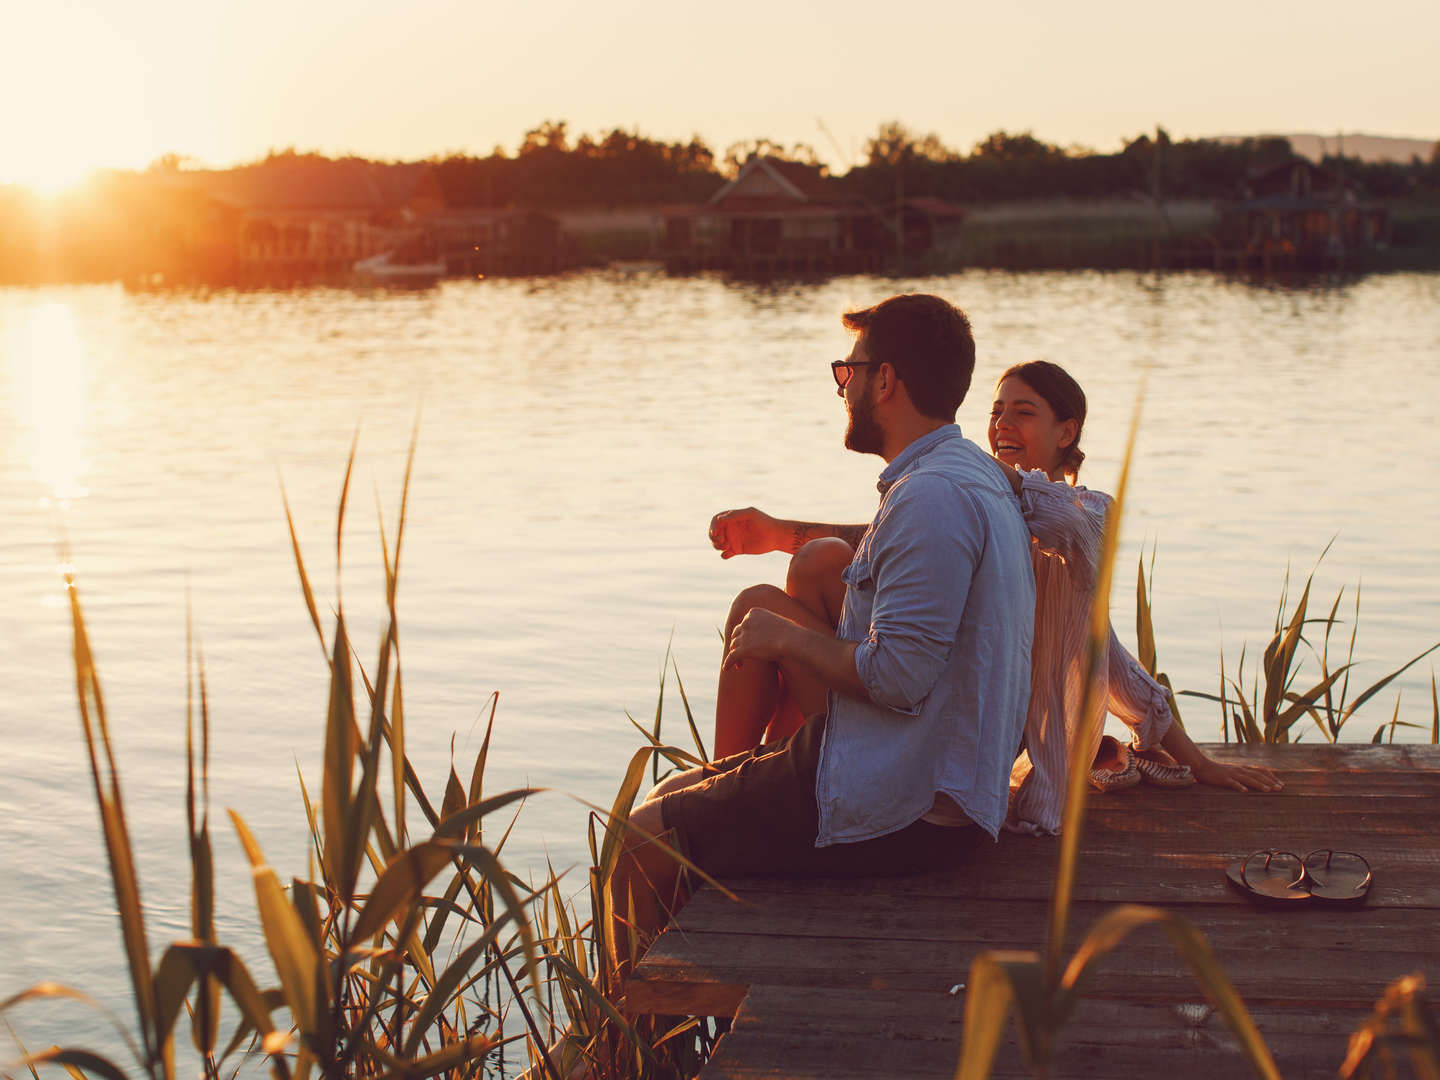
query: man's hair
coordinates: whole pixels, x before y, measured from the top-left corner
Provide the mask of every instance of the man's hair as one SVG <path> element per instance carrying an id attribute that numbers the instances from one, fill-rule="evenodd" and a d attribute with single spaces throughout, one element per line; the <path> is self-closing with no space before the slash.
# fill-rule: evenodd
<path id="1" fill-rule="evenodd" d="M 895 295 L 870 308 L 848 312 L 843 317 L 844 326 L 862 336 L 870 360 L 891 364 L 905 387 L 912 403 L 921 414 L 931 418 L 952 421 L 969 388 L 975 364 L 975 347 L 969 320 L 962 311 L 938 296 L 923 294 Z"/>

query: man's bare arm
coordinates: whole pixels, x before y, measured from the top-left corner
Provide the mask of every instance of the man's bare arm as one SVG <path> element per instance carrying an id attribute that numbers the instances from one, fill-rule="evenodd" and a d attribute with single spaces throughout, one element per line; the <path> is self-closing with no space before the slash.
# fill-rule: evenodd
<path id="1" fill-rule="evenodd" d="M 723 663 L 727 667 L 747 659 L 754 659 L 797 664 L 812 672 L 830 689 L 847 696 L 868 702 L 872 699 L 860 678 L 855 660 L 856 643 L 842 640 L 800 625 L 778 614 L 762 608 L 751 610 L 732 632 Z"/>
<path id="2" fill-rule="evenodd" d="M 811 522 L 775 518 L 753 507 L 724 511 L 711 518 L 709 537 L 714 547 L 726 558 L 739 554 L 761 554 L 777 551 L 793 554 L 811 540 L 827 537 L 839 537 L 854 549 L 868 526 Z"/>

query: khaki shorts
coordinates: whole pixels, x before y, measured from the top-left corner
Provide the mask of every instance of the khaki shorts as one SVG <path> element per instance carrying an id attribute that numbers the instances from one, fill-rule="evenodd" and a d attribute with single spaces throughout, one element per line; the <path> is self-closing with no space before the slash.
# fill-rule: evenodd
<path id="1" fill-rule="evenodd" d="M 873 839 L 815 848 L 819 817 L 814 793 L 826 716 L 811 717 L 794 736 L 710 763 L 706 768 L 714 774 L 701 782 L 661 797 L 660 810 L 665 827 L 675 832 L 678 849 L 711 876 L 875 876 L 905 874 L 956 866 L 969 860 L 985 830 L 975 827 L 950 828 L 919 820 L 896 832 Z"/>

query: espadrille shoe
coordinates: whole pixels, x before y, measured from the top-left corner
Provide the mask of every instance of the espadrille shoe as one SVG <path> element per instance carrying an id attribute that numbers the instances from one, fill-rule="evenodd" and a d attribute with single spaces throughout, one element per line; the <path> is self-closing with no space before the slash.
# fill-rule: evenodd
<path id="1" fill-rule="evenodd" d="M 1179 764 L 1162 750 L 1139 750 L 1131 747 L 1142 781 L 1151 785 L 1164 788 L 1176 788 L 1189 786 L 1195 784 L 1196 780 L 1190 768 Z"/>
<path id="2" fill-rule="evenodd" d="M 1102 737 L 1100 745 L 1089 772 L 1089 779 L 1092 786 L 1103 792 L 1125 789 L 1140 783 L 1141 775 L 1134 755 L 1128 746 L 1120 743 L 1111 736 L 1107 735 Z"/>

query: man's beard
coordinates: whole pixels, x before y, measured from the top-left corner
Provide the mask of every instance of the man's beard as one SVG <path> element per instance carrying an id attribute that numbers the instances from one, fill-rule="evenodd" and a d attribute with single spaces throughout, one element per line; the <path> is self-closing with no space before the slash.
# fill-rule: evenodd
<path id="1" fill-rule="evenodd" d="M 848 422 L 844 440 L 845 447 L 854 452 L 880 454 L 883 448 L 883 432 L 875 416 L 875 403 L 872 384 L 867 381 L 866 388 L 848 409 Z"/>

